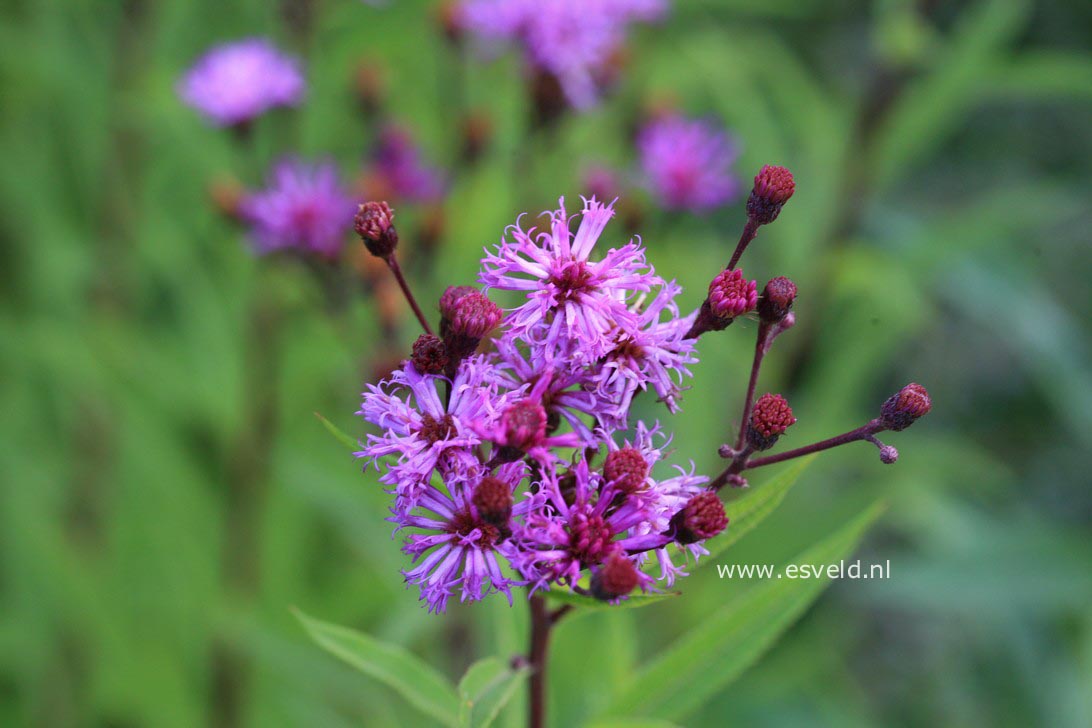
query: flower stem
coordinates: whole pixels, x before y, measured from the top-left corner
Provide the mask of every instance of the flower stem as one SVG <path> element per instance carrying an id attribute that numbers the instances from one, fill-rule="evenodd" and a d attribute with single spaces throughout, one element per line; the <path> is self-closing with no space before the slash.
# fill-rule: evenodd
<path id="1" fill-rule="evenodd" d="M 391 253 L 386 259 L 387 264 L 395 277 L 404 295 L 421 325 L 426 333 L 431 335 L 433 332 L 409 287 L 394 253 Z"/>
<path id="2" fill-rule="evenodd" d="M 753 407 L 755 392 L 762 362 L 767 349 L 766 342 L 770 329 L 767 324 L 761 323 L 758 329 L 754 356 L 747 390 L 744 401 L 744 406 L 738 433 L 735 450 L 740 451 L 744 446 L 749 418 Z"/>
<path id="3" fill-rule="evenodd" d="M 541 728 L 545 727 L 547 653 L 550 634 L 555 618 L 549 611 L 544 596 L 534 595 L 530 599 L 531 623 L 529 661 L 531 666 L 528 723 L 529 728 Z M 558 613 L 556 618 L 560 618 L 563 613 Z"/>
<path id="4" fill-rule="evenodd" d="M 759 225 L 749 218 L 743 229 L 740 239 L 730 260 L 725 269 L 730 270 L 734 268 L 738 262 L 741 256 L 751 241 L 756 237 L 757 232 Z"/>
<path id="5" fill-rule="evenodd" d="M 875 419 L 856 429 L 828 439 L 806 446 L 769 456 L 748 461 L 743 465 L 743 469 L 750 469 L 778 463 L 860 440 L 872 440 L 875 433 L 884 431 L 879 419 Z"/>

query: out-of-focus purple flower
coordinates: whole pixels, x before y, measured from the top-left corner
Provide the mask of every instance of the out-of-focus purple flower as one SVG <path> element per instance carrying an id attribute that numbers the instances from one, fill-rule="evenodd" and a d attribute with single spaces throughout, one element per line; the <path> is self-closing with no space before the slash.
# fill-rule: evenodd
<path id="1" fill-rule="evenodd" d="M 310 164 L 289 158 L 274 166 L 264 190 L 248 194 L 240 203 L 240 216 L 251 225 L 254 243 L 259 254 L 291 248 L 332 258 L 338 255 L 358 205 L 341 186 L 336 167 L 331 163 Z"/>
<path id="2" fill-rule="evenodd" d="M 178 91 L 182 99 L 216 124 L 223 126 L 243 124 L 274 107 L 298 105 L 304 96 L 306 85 L 298 63 L 295 59 L 280 53 L 267 39 L 251 38 L 214 47 L 198 60 L 179 82 Z"/>
<path id="3" fill-rule="evenodd" d="M 443 195 L 445 188 L 445 181 L 440 171 L 427 165 L 408 131 L 398 127 L 390 126 L 382 131 L 374 156 L 376 172 L 381 176 L 394 198 L 412 202 L 434 202 Z"/>
<path id="4" fill-rule="evenodd" d="M 594 198 L 602 200 L 614 200 L 620 196 L 621 184 L 617 174 L 614 170 L 599 164 L 590 166 L 584 171 L 583 180 L 584 189 Z"/>
<path id="5" fill-rule="evenodd" d="M 610 250 L 598 261 L 591 260 L 592 250 L 615 211 L 593 199 L 585 201 L 577 233 L 571 232 L 563 198 L 557 211 L 550 212 L 550 231 L 539 232 L 534 228 L 524 231 L 518 224 L 510 227 L 495 252 L 488 252 L 483 259 L 480 281 L 489 288 L 518 291 L 526 295 L 526 301 L 509 312 L 507 320 L 513 335 L 527 339 L 532 346 L 550 352 L 546 358 L 566 359 L 574 364 L 586 364 L 606 354 L 612 347 L 616 327 L 635 327 L 637 315 L 627 308 L 635 293 L 649 290 L 660 282 L 646 262 L 642 249 L 634 241 Z"/>
<path id="6" fill-rule="evenodd" d="M 729 169 L 738 156 L 738 148 L 725 132 L 719 130 L 709 121 L 671 114 L 652 120 L 640 132 L 637 143 L 642 168 L 647 185 L 663 206 L 670 209 L 681 209 L 696 213 L 705 213 L 728 202 L 740 192 L 740 182 Z"/>
<path id="7" fill-rule="evenodd" d="M 519 43 L 530 66 L 547 72 L 559 80 L 570 103 L 576 108 L 585 108 L 594 104 L 599 94 L 599 79 L 604 76 L 611 56 L 623 44 L 628 24 L 637 21 L 648 22 L 658 19 L 666 10 L 666 0 L 463 0 L 458 13 L 460 25 L 486 40 L 513 41 Z"/>

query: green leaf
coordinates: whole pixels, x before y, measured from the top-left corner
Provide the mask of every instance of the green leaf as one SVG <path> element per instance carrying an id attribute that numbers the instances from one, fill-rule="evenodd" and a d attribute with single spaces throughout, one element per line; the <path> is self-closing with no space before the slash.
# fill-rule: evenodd
<path id="1" fill-rule="evenodd" d="M 665 720 L 649 719 L 637 717 L 629 717 L 625 718 L 611 718 L 596 720 L 586 724 L 584 728 L 678 728 L 678 724 Z"/>
<path id="2" fill-rule="evenodd" d="M 509 663 L 497 657 L 489 657 L 472 664 L 460 681 L 458 687 L 460 701 L 458 724 L 461 728 L 485 728 L 491 724 L 530 673 L 530 667 L 513 669 Z"/>
<path id="3" fill-rule="evenodd" d="M 663 653 L 641 669 L 625 690 L 613 698 L 603 715 L 637 715 L 675 720 L 698 707 L 750 667 L 805 610 L 818 596 L 829 581 L 824 577 L 820 579 L 771 579 L 750 590 L 685 634 Z M 864 532 L 883 510 L 877 502 L 840 529 L 793 559 L 792 564 L 831 564 L 850 555 Z"/>
<path id="4" fill-rule="evenodd" d="M 542 593 L 546 598 L 561 603 L 588 609 L 629 609 L 647 606 L 661 601 L 679 596 L 681 592 L 671 592 L 647 594 L 635 594 L 617 604 L 611 604 L 588 595 L 580 594 L 565 588 L 558 587 Z"/>
<path id="5" fill-rule="evenodd" d="M 778 508 L 789 491 L 817 455 L 813 454 L 799 459 L 790 467 L 783 470 L 768 481 L 746 491 L 742 497 L 725 504 L 725 509 L 729 519 L 729 527 L 724 533 L 712 539 L 705 544 L 710 553 L 698 562 L 702 565 L 714 562 L 719 555 L 753 529 Z"/>
<path id="6" fill-rule="evenodd" d="M 1005 50 L 1025 25 L 1031 6 L 1026 0 L 981 0 L 963 12 L 950 36 L 939 50 L 931 54 L 932 69 L 910 83 L 892 106 L 890 113 L 877 132 L 873 157 L 878 184 L 889 188 L 911 169 L 929 159 L 931 155 L 963 121 L 966 116 L 984 97 L 985 86 L 1004 62 Z"/>
<path id="7" fill-rule="evenodd" d="M 310 618 L 298 610 L 293 610 L 311 637 L 323 648 L 351 666 L 393 688 L 415 708 L 446 725 L 455 727 L 461 700 L 450 682 L 428 665 L 399 645 L 383 642 L 363 633 Z"/>
<path id="8" fill-rule="evenodd" d="M 359 443 L 354 439 L 335 426 L 332 422 L 316 411 L 315 415 L 330 434 L 341 443 L 347 447 L 353 452 L 359 451 L 360 447 Z"/>

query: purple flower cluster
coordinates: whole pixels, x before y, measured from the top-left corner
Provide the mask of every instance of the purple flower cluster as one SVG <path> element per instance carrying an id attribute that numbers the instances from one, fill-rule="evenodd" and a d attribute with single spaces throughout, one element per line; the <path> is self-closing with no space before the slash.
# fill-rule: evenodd
<path id="1" fill-rule="evenodd" d="M 642 129 L 638 138 L 638 150 L 642 169 L 647 185 L 664 207 L 688 211 L 699 214 L 708 212 L 730 201 L 740 193 L 741 184 L 730 169 L 740 152 L 732 140 L 709 121 L 687 118 L 674 113 L 653 120 Z"/>
<path id="2" fill-rule="evenodd" d="M 358 414 L 377 427 L 358 453 L 393 497 L 390 521 L 407 534 L 403 549 L 414 561 L 404 575 L 432 611 L 443 611 L 452 597 L 474 602 L 497 591 L 512 601 L 512 587 L 526 587 L 530 594 L 560 588 L 614 603 L 636 591 L 655 591 L 684 575 L 687 562 L 708 553 L 703 544 L 729 526 L 719 489 L 748 487 L 743 472 L 861 440 L 878 447 L 883 464 L 895 463 L 899 452 L 876 438 L 879 433 L 903 430 L 932 409 L 926 389 L 911 383 L 884 403 L 879 416 L 850 432 L 788 451 L 766 456 L 797 420 L 786 398 L 770 392 L 755 399 L 761 365 L 775 339 L 794 326 L 797 288 L 791 280 L 777 276 L 760 289 L 734 265 L 762 226 L 774 221 L 796 187 L 790 171 L 768 165 L 757 174 L 748 205 L 748 220 L 727 266 L 713 277 L 701 306 L 684 316 L 677 306 L 680 286 L 657 275 L 634 240 L 604 250 L 601 241 L 615 210 L 592 197 L 571 215 L 562 198 L 557 209 L 542 213 L 543 226 L 525 228 L 520 217 L 483 256 L 478 282 L 485 288 L 451 286 L 440 296 L 438 335 L 414 298 L 397 262 L 398 236 L 391 207 L 377 200 L 361 205 L 354 225 L 368 250 L 385 261 L 398 280 L 425 333 L 413 345 L 411 357 L 386 381 L 368 387 Z M 757 320 L 754 360 L 734 443 L 724 443 L 717 452 L 729 462 L 713 480 L 695 473 L 694 466 L 659 474 L 668 440 L 659 427 L 630 417 L 634 398 L 647 390 L 674 413 L 700 338 L 750 315 Z M 512 306 L 504 310 L 488 296 L 495 292 Z"/>
<path id="3" fill-rule="evenodd" d="M 463 0 L 458 11 L 459 24 L 485 40 L 514 42 L 520 46 L 529 65 L 553 76 L 559 81 L 570 103 L 577 108 L 588 108 L 597 101 L 602 80 L 607 74 L 612 55 L 621 47 L 629 24 L 636 21 L 648 22 L 659 19 L 666 10 L 667 0 Z"/>
<path id="4" fill-rule="evenodd" d="M 307 87 L 297 61 L 279 52 L 269 41 L 259 38 L 251 38 L 214 47 L 195 63 L 179 83 L 178 93 L 185 102 L 199 111 L 217 125 L 230 126 L 245 124 L 270 109 L 281 106 L 294 106 L 302 100 Z"/>
<path id="5" fill-rule="evenodd" d="M 410 534 L 404 547 L 415 565 L 404 573 L 433 611 L 442 611 L 452 595 L 472 601 L 520 585 L 543 591 L 560 584 L 611 600 L 622 598 L 634 588 L 654 589 L 657 580 L 669 585 L 684 571 L 680 556 L 704 554 L 700 539 L 682 545 L 673 533 L 672 518 L 705 489 L 707 479 L 686 469 L 658 478 L 651 470 L 662 458 L 666 439 L 656 427 L 630 421 L 629 409 L 635 394 L 648 389 L 674 411 L 688 365 L 696 361 L 693 339 L 684 338 L 694 316 L 680 316 L 675 300 L 680 287 L 656 275 L 640 246 L 631 241 L 605 251 L 595 250 L 614 211 L 593 198 L 572 216 L 563 205 L 545 214 L 544 230 L 513 225 L 483 259 L 480 281 L 487 291 L 514 291 L 518 298 L 512 308 L 503 311 L 475 287 L 451 287 L 441 300 L 440 336 L 421 336 L 412 358 L 386 382 L 367 388 L 359 414 L 380 428 L 357 454 L 376 470 L 394 498 L 391 521 Z"/>

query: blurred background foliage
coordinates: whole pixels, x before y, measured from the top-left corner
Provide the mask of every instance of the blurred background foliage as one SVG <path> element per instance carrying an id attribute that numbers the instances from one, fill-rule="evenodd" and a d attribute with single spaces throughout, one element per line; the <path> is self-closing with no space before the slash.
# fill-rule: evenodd
<path id="1" fill-rule="evenodd" d="M 442 239 L 427 259 L 407 253 L 422 299 L 474 278 L 479 254 L 520 211 L 538 211 L 580 193 L 581 172 L 594 161 L 632 167 L 631 131 L 641 109 L 660 102 L 719 118 L 742 142 L 741 178 L 768 162 L 787 164 L 796 174 L 798 194 L 746 255 L 749 276 L 791 275 L 800 288 L 797 329 L 779 341 L 759 386 L 784 391 L 798 414 L 795 445 L 858 425 L 907 380 L 925 383 L 935 400 L 931 417 L 897 438 L 901 461 L 885 468 L 866 445 L 826 454 L 814 463 L 779 511 L 729 552 L 729 561 L 767 563 L 789 557 L 881 494 L 890 507 L 861 550 L 864 560 L 891 560 L 890 581 L 836 583 L 756 668 L 685 719 L 687 725 L 1092 725 L 1092 547 L 1089 238 L 1092 183 L 1092 6 L 1079 0 L 953 2 L 773 0 L 677 1 L 665 25 L 637 32 L 619 85 L 601 107 L 531 135 L 522 77 L 512 53 L 488 63 L 466 58 L 442 36 L 435 5 L 399 0 L 375 7 L 350 0 L 315 1 L 308 32 L 273 2 L 192 0 L 8 0 L 1 25 L 0 375 L 0 724 L 65 726 L 420 725 L 423 721 L 386 688 L 337 664 L 306 639 L 289 606 L 401 643 L 453 676 L 478 656 L 521 652 L 527 615 L 498 599 L 431 617 L 401 583 L 402 558 L 383 521 L 386 497 L 311 415 L 316 409 L 356 436 L 358 393 L 384 361 L 402 354 L 377 329 L 374 303 L 349 285 L 340 299 L 293 261 L 258 261 L 208 199 L 209 182 L 232 175 L 253 186 L 278 152 L 331 156 L 354 175 L 376 130 L 355 110 L 354 74 L 362 61 L 382 70 L 390 118 L 409 127 L 453 174 Z M 586 615 L 562 624 L 554 644 L 550 700 L 554 725 L 578 725 L 643 658 L 749 586 L 704 569 L 683 582 L 684 598 L 640 610 Z M 299 110 L 262 119 L 252 148 L 206 126 L 175 97 L 175 79 L 212 42 L 265 33 L 306 57 L 310 100 Z M 678 452 L 711 473 L 738 407 L 751 347 L 749 324 L 702 341 L 703 359 L 681 416 L 664 418 Z M 642 237 L 659 272 L 685 285 L 684 306 L 697 305 L 743 225 L 742 203 L 704 219 L 660 212 L 638 191 Z M 462 117 L 471 111 L 491 120 L 491 142 L 476 164 L 460 163 Z M 416 229 L 423 211 L 399 208 L 403 231 Z M 412 342 L 412 322 L 402 310 L 401 347 Z M 503 725 L 521 725 L 518 703 L 502 715 Z M 627 234 L 616 221 L 609 242 Z"/>

